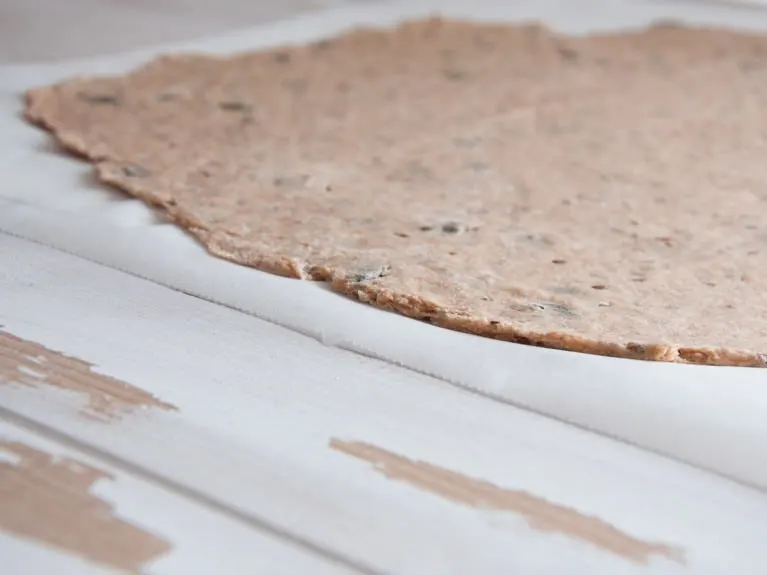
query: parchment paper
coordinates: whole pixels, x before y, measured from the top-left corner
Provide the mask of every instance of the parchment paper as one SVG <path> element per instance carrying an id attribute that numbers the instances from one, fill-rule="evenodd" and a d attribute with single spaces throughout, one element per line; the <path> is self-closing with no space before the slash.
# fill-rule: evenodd
<path id="1" fill-rule="evenodd" d="M 698 2 L 566 0 L 490 1 L 477 2 L 422 0 L 339 8 L 256 29 L 186 45 L 166 46 L 121 56 L 47 65 L 0 67 L 0 230 L 31 239 L 215 302 L 227 305 L 307 334 L 326 343 L 412 368 L 484 395 L 620 439 L 767 490 L 767 370 L 645 363 L 522 346 L 448 331 L 371 308 L 330 293 L 319 285 L 276 277 L 213 258 L 181 230 L 160 220 L 144 205 L 94 183 L 88 164 L 57 153 L 50 137 L 20 120 L 22 90 L 77 74 L 122 73 L 162 52 L 183 50 L 229 53 L 263 46 L 316 39 L 358 24 L 389 24 L 404 18 L 434 13 L 487 20 L 542 20 L 556 29 L 574 33 L 639 26 L 661 19 L 766 30 L 767 12 Z"/>

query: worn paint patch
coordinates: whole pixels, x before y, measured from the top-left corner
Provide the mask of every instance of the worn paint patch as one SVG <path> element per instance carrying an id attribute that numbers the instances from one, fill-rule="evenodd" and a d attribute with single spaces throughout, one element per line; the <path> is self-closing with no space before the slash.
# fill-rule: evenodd
<path id="1" fill-rule="evenodd" d="M 171 549 L 170 543 L 113 515 L 115 506 L 91 493 L 90 489 L 99 479 L 113 479 L 108 473 L 67 458 L 57 458 L 21 443 L 0 441 L 0 453 L 11 455 L 0 459 L 0 529 L 18 536 L 34 540 L 71 553 L 93 562 L 129 573 L 139 573 L 146 563 L 159 557 Z"/>
<path id="2" fill-rule="evenodd" d="M 556 504 L 524 491 L 503 488 L 484 480 L 471 477 L 421 461 L 412 460 L 375 446 L 359 442 L 349 442 L 333 439 L 330 443 L 331 448 L 373 464 L 376 470 L 391 479 L 404 482 L 447 499 L 473 507 L 512 512 L 522 516 L 531 528 L 541 531 L 557 533 L 585 542 L 639 564 L 647 564 L 652 556 L 664 557 L 681 564 L 685 562 L 684 550 L 661 543 L 644 541 L 628 535 L 610 524 L 596 517 L 585 515 L 574 509 Z"/>
<path id="3" fill-rule="evenodd" d="M 0 329 L 0 384 L 16 384 L 33 387 L 51 386 L 60 389 L 75 392 L 86 396 L 88 402 L 81 410 L 82 414 L 105 422 L 119 419 L 121 415 L 138 409 L 155 408 L 165 410 L 177 410 L 175 406 L 159 400 L 148 392 L 116 379 L 93 371 L 92 364 L 49 349 L 37 343 L 25 340 Z"/>

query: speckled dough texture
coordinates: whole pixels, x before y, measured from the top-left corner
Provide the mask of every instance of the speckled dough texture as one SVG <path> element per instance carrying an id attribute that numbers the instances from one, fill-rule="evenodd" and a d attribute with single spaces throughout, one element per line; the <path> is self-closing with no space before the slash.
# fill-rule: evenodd
<path id="1" fill-rule="evenodd" d="M 164 57 L 122 77 L 78 78 L 28 92 L 26 118 L 50 130 L 65 147 L 94 162 L 98 178 L 157 207 L 199 239 L 215 256 L 281 275 L 329 282 L 333 289 L 361 301 L 448 328 L 519 343 L 628 358 L 721 365 L 764 366 L 767 337 L 767 38 L 733 31 L 686 28 L 670 24 L 610 35 L 570 38 L 536 25 L 497 25 L 431 20 L 408 22 L 392 29 L 360 29 L 323 42 L 221 58 L 195 54 Z"/>

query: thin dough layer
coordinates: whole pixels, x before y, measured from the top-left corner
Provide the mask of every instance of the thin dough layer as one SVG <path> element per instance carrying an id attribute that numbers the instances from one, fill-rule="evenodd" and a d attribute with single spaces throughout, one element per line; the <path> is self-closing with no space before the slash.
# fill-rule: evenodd
<path id="1" fill-rule="evenodd" d="M 329 282 L 334 289 L 358 300 L 444 327 L 513 342 L 627 358 L 720 365 L 765 366 L 767 345 L 767 37 L 666 25 L 626 33 L 585 37 L 562 36 L 537 25 L 495 25 L 435 20 L 409 22 L 393 29 L 359 30 L 318 43 L 221 58 L 199 55 L 165 56 L 123 77 L 76 78 L 28 93 L 26 117 L 51 131 L 60 143 L 93 162 L 99 179 L 155 206 L 198 238 L 215 256 L 277 274 Z"/>

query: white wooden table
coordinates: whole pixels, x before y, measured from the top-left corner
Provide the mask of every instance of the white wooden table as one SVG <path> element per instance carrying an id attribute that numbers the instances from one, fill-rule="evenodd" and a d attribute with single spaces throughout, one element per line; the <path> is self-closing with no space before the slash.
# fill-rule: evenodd
<path id="1" fill-rule="evenodd" d="M 632 573 L 759 574 L 767 572 L 767 497 L 764 492 L 692 466 L 533 413 L 435 378 L 349 351 L 258 318 L 0 230 L 0 573 L 14 575 L 45 573 L 284 573 L 511 574 Z M 214 3 L 71 0 L 59 3 L 0 0 L 0 61 L 15 62 L 97 54 L 163 41 L 187 39 L 323 6 L 309 0 L 277 3 L 228 0 Z M 21 201 L 8 187 L 0 189 L 0 213 Z M 106 199 L 78 209 L 115 210 Z M 62 200 L 55 210 L 77 211 Z"/>

